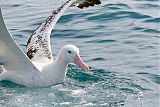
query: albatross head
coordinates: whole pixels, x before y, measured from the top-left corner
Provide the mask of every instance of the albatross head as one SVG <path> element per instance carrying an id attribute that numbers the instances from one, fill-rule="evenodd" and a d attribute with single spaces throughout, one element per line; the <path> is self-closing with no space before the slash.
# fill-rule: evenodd
<path id="1" fill-rule="evenodd" d="M 69 45 L 71 44 L 67 45 L 64 45 L 66 46 L 62 47 L 60 52 L 59 57 L 62 57 L 60 58 L 64 60 L 62 61 L 65 61 L 67 63 L 74 63 L 78 65 L 80 67 L 86 71 L 89 71 L 89 67 L 83 62 L 79 54 L 79 49 L 74 45 Z"/>

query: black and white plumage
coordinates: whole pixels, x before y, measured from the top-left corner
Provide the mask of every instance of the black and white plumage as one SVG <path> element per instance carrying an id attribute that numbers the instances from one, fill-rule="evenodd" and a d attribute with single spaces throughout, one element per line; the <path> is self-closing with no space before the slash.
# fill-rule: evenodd
<path id="1" fill-rule="evenodd" d="M 54 26 L 58 20 L 62 15 L 63 13 L 73 2 L 72 0 L 69 0 L 60 7 L 56 10 L 53 11 L 51 15 L 47 18 L 47 20 L 42 23 L 30 37 L 27 43 L 27 56 L 33 61 L 43 61 L 41 62 L 52 60 L 52 53 L 50 43 L 50 35 L 52 30 Z"/>
<path id="2" fill-rule="evenodd" d="M 87 7 L 101 4 L 101 1 L 99 0 L 76 0 L 78 1 L 74 4 L 78 3 L 77 4 L 76 6 L 79 8 L 84 9 L 82 8 Z"/>
<path id="3" fill-rule="evenodd" d="M 92 1 L 93 0 L 84 0 L 79 3 L 78 2 L 77 0 L 69 0 L 66 2 L 60 7 L 54 11 L 52 13 L 47 19 L 47 20 L 42 23 L 29 38 L 27 44 L 27 55 L 22 51 L 18 45 L 14 40 L 12 36 L 8 31 L 4 22 L 2 14 L 0 9 L 0 66 L 3 70 L 3 71 L 0 75 L 0 81 L 4 80 L 8 80 L 13 82 L 19 84 L 31 87 L 34 86 L 38 86 L 45 87 L 63 82 L 66 75 L 66 70 L 68 63 L 72 63 L 72 62 L 78 65 L 86 71 L 89 71 L 89 67 L 82 61 L 79 54 L 79 50 L 76 46 L 72 45 L 67 45 L 61 48 L 60 52 L 55 60 L 53 60 L 52 55 L 52 53 L 50 43 L 50 35 L 52 30 L 54 26 L 58 20 L 62 15 L 71 5 L 84 3 Z"/>

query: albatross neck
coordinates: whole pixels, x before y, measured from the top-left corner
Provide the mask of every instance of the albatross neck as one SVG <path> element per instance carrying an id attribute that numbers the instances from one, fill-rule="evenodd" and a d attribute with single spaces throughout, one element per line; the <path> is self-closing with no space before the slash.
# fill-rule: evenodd
<path id="1" fill-rule="evenodd" d="M 64 59 L 59 56 L 55 59 L 54 63 L 58 66 L 66 68 L 68 64 L 68 62 L 64 60 Z"/>

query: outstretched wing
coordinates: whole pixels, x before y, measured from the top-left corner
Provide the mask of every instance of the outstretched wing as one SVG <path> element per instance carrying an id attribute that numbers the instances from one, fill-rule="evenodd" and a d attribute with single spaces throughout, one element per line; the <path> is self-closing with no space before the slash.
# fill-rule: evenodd
<path id="1" fill-rule="evenodd" d="M 1 10 L 1 7 L 0 10 L 0 65 L 4 65 L 3 66 L 6 71 L 21 72 L 21 73 L 26 72 L 38 72 L 36 71 L 40 72 L 38 70 L 33 64 L 30 60 L 20 48 L 16 43 L 13 38 L 8 31 L 4 22 Z"/>
<path id="2" fill-rule="evenodd" d="M 68 8 L 71 6 L 76 6 L 80 8 L 91 6 L 94 6 L 94 4 L 99 4 L 101 3 L 100 0 L 69 0 L 66 2 L 60 7 L 52 12 L 52 14 L 40 25 L 30 37 L 28 40 L 27 45 L 27 55 L 32 61 L 37 62 L 41 62 L 46 63 L 52 61 L 52 54 L 50 42 L 50 35 L 52 30 L 54 26 L 58 20 L 67 9 Z"/>
<path id="3" fill-rule="evenodd" d="M 48 62 L 52 60 L 52 54 L 50 42 L 50 35 L 52 30 L 54 26 L 58 20 L 62 15 L 63 13 L 75 0 L 69 0 L 60 7 L 52 12 L 52 14 L 42 23 L 30 37 L 28 40 L 27 45 L 27 55 L 32 61 L 39 62 Z"/>

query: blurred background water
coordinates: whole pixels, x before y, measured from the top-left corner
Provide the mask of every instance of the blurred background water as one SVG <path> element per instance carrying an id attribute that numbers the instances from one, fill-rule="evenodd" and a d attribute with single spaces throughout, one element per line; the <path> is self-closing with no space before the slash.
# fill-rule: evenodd
<path id="1" fill-rule="evenodd" d="M 159 59 L 160 51 L 159 53 L 160 33 L 160 4 L 158 0 L 103 0 L 101 5 L 81 10 L 74 7 L 67 10 L 57 23 L 51 35 L 51 42 L 53 54 L 56 57 L 60 48 L 65 45 L 71 43 L 76 45 L 80 48 L 80 52 L 83 60 L 91 67 L 91 72 L 85 73 L 75 65 L 69 65 L 69 69 L 67 75 L 65 83 L 47 88 L 28 88 L 11 83 L 7 81 L 3 82 L 0 82 L 0 107 L 49 107 L 53 106 L 64 107 L 158 107 L 160 104 L 160 80 Z M 31 34 L 47 17 L 52 11 L 61 5 L 64 0 L 21 0 L 1 0 L 1 6 L 5 21 L 9 30 L 21 48 L 25 51 L 27 40 Z"/>

